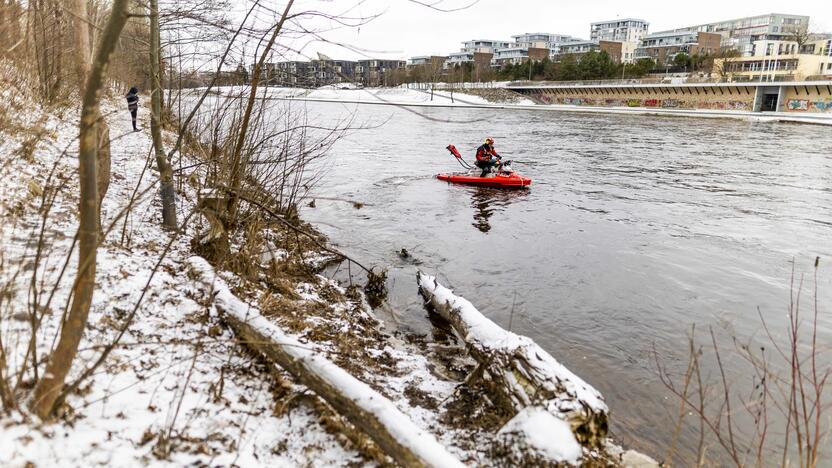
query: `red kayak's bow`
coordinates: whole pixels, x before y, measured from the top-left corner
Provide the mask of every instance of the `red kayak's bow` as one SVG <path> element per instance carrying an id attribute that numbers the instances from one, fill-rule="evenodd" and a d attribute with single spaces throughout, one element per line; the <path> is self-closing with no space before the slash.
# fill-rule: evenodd
<path id="1" fill-rule="evenodd" d="M 490 174 L 486 177 L 481 177 L 474 175 L 463 173 L 441 173 L 436 176 L 437 179 L 453 183 L 499 188 L 522 188 L 530 185 L 532 181 L 530 178 L 524 177 L 512 172 L 510 173 L 502 173 Z"/>

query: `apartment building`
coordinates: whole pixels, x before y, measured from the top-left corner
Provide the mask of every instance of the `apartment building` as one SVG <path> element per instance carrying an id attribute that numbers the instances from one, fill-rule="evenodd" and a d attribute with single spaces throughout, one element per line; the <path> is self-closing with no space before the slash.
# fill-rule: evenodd
<path id="1" fill-rule="evenodd" d="M 407 65 L 408 67 L 419 66 L 425 66 L 429 65 L 442 67 L 447 60 L 448 60 L 448 56 L 419 56 L 413 57 L 409 60 Z"/>
<path id="2" fill-rule="evenodd" d="M 702 32 L 719 34 L 721 38 L 721 49 L 736 49 L 742 56 L 753 56 L 753 43 L 762 40 L 788 40 L 796 33 L 806 33 L 809 22 L 809 16 L 770 13 L 763 15 L 753 16 L 692 26 L 663 32 L 663 33 L 680 32 Z"/>
<path id="3" fill-rule="evenodd" d="M 547 47 L 511 47 L 496 50 L 492 60 L 492 65 L 501 67 L 508 64 L 518 64 L 523 63 L 529 60 L 538 61 L 544 60 L 550 56 L 550 49 Z"/>
<path id="4" fill-rule="evenodd" d="M 621 60 L 625 63 L 632 63 L 635 59 L 635 52 L 644 37 L 648 34 L 649 22 L 641 19 L 628 18 L 596 22 L 590 24 L 590 41 L 599 41 L 620 42 L 622 45 Z"/>
<path id="5" fill-rule="evenodd" d="M 519 47 L 544 48 L 553 49 L 564 43 L 579 41 L 582 40 L 572 36 L 560 34 L 548 33 L 525 33 L 512 36 L 515 46 Z"/>
<path id="6" fill-rule="evenodd" d="M 493 54 L 497 49 L 510 47 L 511 43 L 507 41 L 484 39 L 474 39 L 463 43 L 462 52 Z"/>
<path id="7" fill-rule="evenodd" d="M 653 33 L 643 38 L 641 45 L 635 52 L 635 59 L 649 58 L 661 66 L 670 64 L 677 54 L 684 53 L 690 55 L 716 55 L 720 50 L 722 38 L 721 34 L 684 30 Z"/>
<path id="8" fill-rule="evenodd" d="M 355 70 L 357 62 L 353 61 L 339 60 L 312 60 L 309 65 L 312 78 L 310 86 L 315 87 L 344 82 L 351 82 L 355 81 Z"/>
<path id="9" fill-rule="evenodd" d="M 753 46 L 754 54 L 750 56 L 715 60 L 714 73 L 717 77 L 733 81 L 775 81 L 820 80 L 832 79 L 832 57 L 830 53 L 830 47 L 832 43 L 828 38 L 807 42 L 801 48 L 796 41 L 772 41 L 768 40 L 754 41 Z"/>
<path id="10" fill-rule="evenodd" d="M 492 65 L 500 67 L 508 64 L 517 64 L 525 62 L 529 60 L 539 61 L 556 54 L 561 44 L 581 40 L 570 36 L 561 34 L 545 33 L 523 33 L 523 34 L 511 36 L 514 41 L 507 47 L 495 49 L 493 58 Z"/>
<path id="11" fill-rule="evenodd" d="M 264 63 L 261 76 L 263 83 L 270 86 L 293 87 L 310 87 L 314 81 L 312 68 L 310 62 L 302 61 L 285 61 L 287 62 Z M 250 65 L 250 72 L 253 73 L 254 65 Z"/>
<path id="12" fill-rule="evenodd" d="M 587 41 L 579 41 L 563 44 L 559 47 L 559 55 L 582 55 L 592 51 L 605 51 L 615 63 L 621 63 L 623 50 L 621 42 L 600 40 L 600 41 L 591 40 Z"/>
<path id="13" fill-rule="evenodd" d="M 365 86 L 381 86 L 386 84 L 386 79 L 392 71 L 406 67 L 406 61 L 398 60 L 376 59 L 371 59 L 367 60 L 361 60 L 356 63 L 355 70 L 355 80 Z"/>

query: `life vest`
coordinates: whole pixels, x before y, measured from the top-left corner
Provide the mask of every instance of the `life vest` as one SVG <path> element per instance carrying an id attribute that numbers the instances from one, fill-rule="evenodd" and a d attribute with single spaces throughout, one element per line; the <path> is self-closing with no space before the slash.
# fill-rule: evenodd
<path id="1" fill-rule="evenodd" d="M 479 161 L 489 160 L 493 155 L 494 157 L 499 156 L 494 149 L 492 145 L 484 144 L 477 149 L 476 156 L 476 160 Z"/>

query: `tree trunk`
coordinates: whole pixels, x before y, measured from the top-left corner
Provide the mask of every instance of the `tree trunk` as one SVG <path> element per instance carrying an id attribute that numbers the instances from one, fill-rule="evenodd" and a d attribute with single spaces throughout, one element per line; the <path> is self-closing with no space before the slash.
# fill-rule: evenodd
<path id="1" fill-rule="evenodd" d="M 150 61 L 152 86 L 151 97 L 151 132 L 157 165 L 160 175 L 160 192 L 162 200 L 162 207 L 163 227 L 173 230 L 177 228 L 177 218 L 172 168 L 164 151 L 161 132 L 162 93 L 160 75 L 160 40 L 159 23 L 158 0 L 150 0 Z"/>
<path id="2" fill-rule="evenodd" d="M 70 0 L 69 5 L 73 13 L 72 17 L 73 21 L 74 48 L 76 65 L 76 76 L 79 95 L 83 96 L 87 78 L 91 65 L 91 57 L 89 35 L 89 27 L 88 22 L 89 18 L 86 0 Z"/>
<path id="3" fill-rule="evenodd" d="M 417 426 L 389 400 L 321 355 L 282 331 L 257 311 L 235 297 L 204 258 L 194 257 L 190 259 L 190 270 L 213 299 L 213 305 L 227 324 L 233 329 L 240 342 L 287 371 L 301 384 L 307 387 L 324 400 L 352 424 L 374 440 L 380 448 L 403 467 L 463 467 L 461 463 L 442 446 L 431 434 Z"/>
<path id="4" fill-rule="evenodd" d="M 596 447 L 604 445 L 608 429 L 608 409 L 600 393 L 566 368 L 529 338 L 506 331 L 482 315 L 469 301 L 455 295 L 448 289 L 437 283 L 436 278 L 417 272 L 417 281 L 422 294 L 433 310 L 449 323 L 465 342 L 470 353 L 496 385 L 502 396 L 510 401 L 516 412 L 532 406 L 542 407 L 559 418 L 568 422 L 578 441 L 587 446 Z"/>
<path id="5" fill-rule="evenodd" d="M 101 205 L 110 185 L 111 167 L 110 132 L 106 122 L 101 118 L 96 125 L 95 131 L 97 136 L 98 141 L 96 158 L 98 165 L 97 181 L 98 199 L 98 204 L 97 208 L 98 216 L 98 225 L 101 236 L 101 240 L 103 240 L 103 225 L 101 219 Z"/>
<path id="6" fill-rule="evenodd" d="M 128 0 L 114 0 L 110 17 L 102 34 L 95 60 L 92 64 L 84 91 L 79 130 L 79 171 L 80 191 L 79 264 L 72 302 L 66 322 L 62 324 L 59 341 L 51 356 L 43 377 L 36 385 L 31 406 L 38 416 L 45 420 L 55 412 L 54 404 L 60 393 L 75 356 L 86 325 L 95 285 L 96 253 L 98 242 L 98 178 L 97 157 L 98 139 L 96 125 L 101 119 L 99 108 L 100 93 L 106 68 L 127 19 L 126 8 Z"/>

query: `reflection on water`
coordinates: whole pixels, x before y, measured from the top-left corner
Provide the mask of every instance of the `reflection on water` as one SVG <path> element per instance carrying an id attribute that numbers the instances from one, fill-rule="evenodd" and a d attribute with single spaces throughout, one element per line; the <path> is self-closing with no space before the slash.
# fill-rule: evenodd
<path id="1" fill-rule="evenodd" d="M 415 284 L 416 268 L 436 275 L 500 325 L 530 337 L 603 393 L 612 411 L 612 433 L 625 444 L 659 456 L 672 443 L 672 416 L 679 406 L 657 378 L 654 348 L 671 373 L 683 375 L 687 362 L 687 334 L 694 323 L 698 330 L 713 326 L 724 349 L 734 349 L 733 335 L 742 340 L 763 336 L 758 309 L 772 328 L 785 325 L 783 312 L 788 306 L 792 259 L 798 275 L 810 272 L 815 256 L 832 257 L 832 134 L 812 126 L 642 116 L 586 115 L 514 111 L 491 114 L 481 124 L 464 123 L 481 117 L 481 110 L 426 109 L 422 111 L 443 121 L 436 123 L 397 108 L 359 107 L 355 119 L 386 124 L 339 141 L 317 194 L 367 202 L 360 211 L 320 200 L 315 209 L 304 209 L 303 218 L 317 224 L 342 251 L 368 264 L 388 267 L 389 308 L 376 312 L 389 326 L 430 336 L 432 329 Z M 529 191 L 505 191 L 448 184 L 433 179 L 436 173 L 456 170 L 456 163 L 444 148 L 452 141 L 467 156 L 480 144 L 485 125 L 503 153 L 512 155 L 517 172 L 534 179 Z M 334 104 L 309 104 L 310 119 L 337 119 L 345 107 Z M 819 304 L 832 304 L 832 270 L 821 261 Z M 728 380 L 741 381 L 750 375 L 738 360 L 725 360 Z M 818 343 L 832 343 L 832 316 L 820 315 Z M 682 449 L 696 452 L 695 429 L 679 438 Z M 413 141 L 419 141 L 420 153 L 414 156 Z M 702 371 L 717 376 L 718 368 Z"/>
<path id="2" fill-rule="evenodd" d="M 492 229 L 489 220 L 495 212 L 503 210 L 507 208 L 511 202 L 525 197 L 528 193 L 528 189 L 511 190 L 483 187 L 471 187 L 471 204 L 475 211 L 473 215 L 474 221 L 473 226 L 483 233 L 487 233 Z"/>

